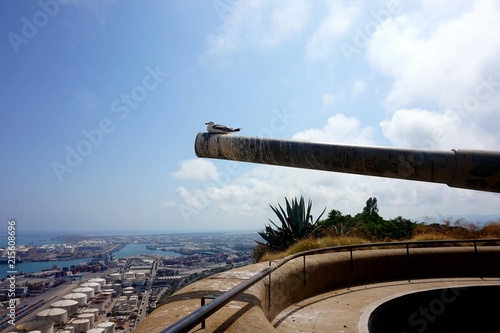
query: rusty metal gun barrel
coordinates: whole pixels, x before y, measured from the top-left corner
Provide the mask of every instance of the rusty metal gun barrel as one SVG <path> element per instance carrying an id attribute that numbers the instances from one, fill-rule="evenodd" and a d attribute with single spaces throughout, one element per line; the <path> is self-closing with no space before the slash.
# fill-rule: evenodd
<path id="1" fill-rule="evenodd" d="M 436 151 L 432 150 L 333 144 L 301 141 L 200 133 L 196 136 L 195 151 L 197 157 L 232 160 L 237 161 L 318 170 L 418 181 L 446 184 L 451 187 L 500 193 L 500 151 L 470 150 L 464 150 Z"/>

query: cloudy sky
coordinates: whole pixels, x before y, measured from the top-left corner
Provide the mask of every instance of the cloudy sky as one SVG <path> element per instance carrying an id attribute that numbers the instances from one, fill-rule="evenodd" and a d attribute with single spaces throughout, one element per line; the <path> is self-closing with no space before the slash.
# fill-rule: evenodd
<path id="1" fill-rule="evenodd" d="M 325 207 L 353 215 L 361 211 L 370 196 L 378 199 L 380 213 L 385 219 L 400 216 L 415 219 L 448 215 L 500 213 L 500 194 L 452 188 L 444 185 L 197 158 L 193 148 L 196 135 L 205 130 L 204 123 L 211 120 L 243 129 L 240 135 L 336 143 L 444 150 L 459 149 L 500 150 L 500 19 L 500 1 L 354 1 L 249 1 L 227 0 L 201 1 L 123 1 L 55 0 L 26 1 L 8 0 L 0 2 L 0 70 L 2 110 L 0 114 L 0 220 L 16 219 L 19 230 L 68 232 L 89 231 L 137 231 L 260 230 L 275 216 L 268 205 L 284 204 L 284 197 L 302 196 L 313 201 L 313 216 L 317 216 Z"/>

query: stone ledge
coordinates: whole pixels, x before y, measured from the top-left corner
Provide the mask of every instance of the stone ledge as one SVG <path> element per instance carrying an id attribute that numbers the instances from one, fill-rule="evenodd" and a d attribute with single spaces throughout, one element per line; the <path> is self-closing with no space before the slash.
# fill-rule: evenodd
<path id="1" fill-rule="evenodd" d="M 306 256 L 305 279 L 302 257 L 292 260 L 272 273 L 271 278 L 271 299 L 268 298 L 269 277 L 263 279 L 207 319 L 205 329 L 195 328 L 191 332 L 277 332 L 271 323 L 283 310 L 292 305 L 313 296 L 338 288 L 388 281 L 453 277 L 500 277 L 500 265 L 491 264 L 500 260 L 500 248 L 490 247 L 478 247 L 477 257 L 472 247 L 445 247 L 443 248 L 411 248 L 409 260 L 405 249 L 353 251 L 353 263 L 351 267 L 350 254 L 345 252 Z M 200 307 L 202 296 L 217 295 L 234 287 L 254 274 L 268 267 L 269 263 L 258 263 L 215 275 L 185 287 L 170 297 L 168 303 L 155 310 L 136 328 L 135 333 L 155 333 L 161 331 Z"/>

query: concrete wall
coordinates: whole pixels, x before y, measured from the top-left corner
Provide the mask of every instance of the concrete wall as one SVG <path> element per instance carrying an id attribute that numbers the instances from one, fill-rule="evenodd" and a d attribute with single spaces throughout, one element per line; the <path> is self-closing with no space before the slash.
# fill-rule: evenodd
<path id="1" fill-rule="evenodd" d="M 342 287 L 385 281 L 443 277 L 500 277 L 500 265 L 495 264 L 500 260 L 500 248 L 490 247 L 478 247 L 477 255 L 472 247 L 449 247 L 445 248 L 422 249 L 412 248 L 408 257 L 405 249 L 354 251 L 352 262 L 349 253 L 336 253 L 308 256 L 305 261 L 305 275 L 303 258 L 297 258 L 281 267 L 252 287 L 206 320 L 206 332 L 274 332 L 274 327 L 269 323 L 285 308 L 302 300 L 323 292 Z M 187 286 L 171 296 L 168 303 L 158 308 L 139 325 L 134 332 L 145 333 L 159 332 L 201 306 L 201 296 L 218 295 L 232 288 L 258 272 L 269 266 L 269 263 L 258 263 L 215 275 Z"/>

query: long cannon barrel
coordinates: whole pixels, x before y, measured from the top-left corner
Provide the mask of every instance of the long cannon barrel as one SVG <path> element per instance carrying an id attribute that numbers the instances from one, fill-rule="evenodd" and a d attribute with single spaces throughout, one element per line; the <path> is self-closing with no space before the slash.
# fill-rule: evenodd
<path id="1" fill-rule="evenodd" d="M 436 151 L 432 150 L 333 144 L 302 141 L 211 134 L 207 133 L 199 133 L 196 138 L 195 145 L 195 152 L 198 157 L 232 160 L 237 161 L 337 172 L 391 178 L 446 184 L 451 187 L 500 193 L 500 152 L 496 151 L 474 150 L 466 150 Z"/>

